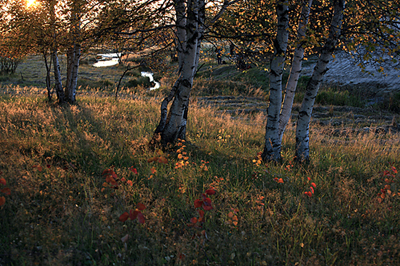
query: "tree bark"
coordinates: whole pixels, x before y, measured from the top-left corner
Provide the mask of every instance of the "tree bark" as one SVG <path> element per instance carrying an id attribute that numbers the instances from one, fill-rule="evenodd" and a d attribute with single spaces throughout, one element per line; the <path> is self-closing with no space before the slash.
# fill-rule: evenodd
<path id="1" fill-rule="evenodd" d="M 201 34 L 199 30 L 199 21 L 204 18 L 199 19 L 201 4 L 202 0 L 189 0 L 187 4 L 187 15 L 185 29 L 186 40 L 185 41 L 186 46 L 183 55 L 183 62 L 179 77 L 175 83 L 168 97 L 164 99 L 161 105 L 161 120 L 154 134 L 152 143 L 160 141 L 163 146 L 174 142 L 178 139 L 185 139 L 186 135 L 186 130 L 188 111 L 190 92 L 193 84 L 193 80 L 196 69 L 198 57 L 196 56 L 199 45 Z M 173 100 L 169 112 L 167 111 L 168 103 Z"/>
<path id="2" fill-rule="evenodd" d="M 182 69 L 184 60 L 184 53 L 186 49 L 186 10 L 185 1 L 183 0 L 175 0 L 175 4 L 176 22 L 177 26 L 176 33 L 176 41 L 175 39 L 177 49 L 178 57 L 178 65 L 179 63 L 178 73 L 180 73 Z"/>
<path id="3" fill-rule="evenodd" d="M 55 48 L 52 52 L 52 57 L 54 73 L 55 83 L 55 89 L 56 93 L 59 103 L 64 103 L 65 101 L 65 97 L 62 85 L 60 69 L 60 67 L 57 52 L 57 51 Z"/>
<path id="4" fill-rule="evenodd" d="M 292 62 L 290 75 L 289 76 L 286 87 L 286 91 L 282 109 L 281 111 L 279 123 L 279 140 L 281 144 L 282 142 L 283 135 L 290 118 L 299 77 L 302 69 L 302 61 L 304 57 L 304 40 L 306 33 L 309 16 L 311 7 L 313 0 L 307 0 L 303 2 L 297 34 L 297 44 Z"/>
<path id="5" fill-rule="evenodd" d="M 334 12 L 330 27 L 330 31 L 329 36 L 322 50 L 310 80 L 306 87 L 306 91 L 299 114 L 296 131 L 296 150 L 295 155 L 297 161 L 309 161 L 309 125 L 314 102 L 319 89 L 320 84 L 324 75 L 328 70 L 327 66 L 331 58 L 341 33 L 341 28 L 343 20 L 343 14 L 345 6 L 345 0 L 334 0 Z"/>
<path id="6" fill-rule="evenodd" d="M 67 58 L 67 82 L 65 92 L 68 102 L 73 103 L 75 102 L 76 98 L 76 93 L 78 74 L 80 55 L 81 57 L 81 49 L 79 44 L 74 43 L 72 47 L 68 49 Z"/>
<path id="7" fill-rule="evenodd" d="M 271 63 L 270 80 L 270 92 L 268 112 L 266 128 L 265 143 L 264 150 L 262 154 L 263 161 L 270 161 L 272 160 L 277 161 L 281 160 L 280 150 L 281 148 L 281 144 L 279 140 L 279 119 L 282 101 L 282 77 L 288 42 L 288 28 L 289 24 L 288 5 L 288 1 L 281 0 L 278 1 L 276 10 L 278 19 L 278 28 L 277 35 L 274 41 L 274 56 Z"/>
<path id="8" fill-rule="evenodd" d="M 47 59 L 47 51 L 44 50 L 43 52 L 44 62 L 45 60 L 46 74 L 46 85 L 48 97 L 49 101 L 53 100 L 52 99 L 51 79 L 51 74 L 50 76 L 51 70 L 51 59 L 50 61 L 50 65 Z"/>
<path id="9" fill-rule="evenodd" d="M 72 10 L 71 19 L 71 27 L 70 31 L 71 39 L 71 45 L 67 51 L 67 80 L 65 92 L 67 100 L 71 103 L 74 103 L 76 99 L 76 94 L 78 74 L 80 57 L 81 55 L 81 45 L 79 44 L 81 23 L 80 18 L 80 8 L 79 3 L 74 1 Z"/>

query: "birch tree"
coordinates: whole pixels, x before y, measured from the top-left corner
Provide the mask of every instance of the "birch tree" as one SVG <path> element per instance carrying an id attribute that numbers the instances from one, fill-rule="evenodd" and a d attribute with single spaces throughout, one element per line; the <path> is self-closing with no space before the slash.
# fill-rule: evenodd
<path id="1" fill-rule="evenodd" d="M 306 91 L 299 113 L 296 130 L 296 151 L 295 155 L 297 160 L 302 161 L 309 161 L 309 125 L 314 102 L 320 86 L 323 77 L 327 70 L 327 66 L 330 60 L 338 42 L 341 33 L 341 29 L 343 21 L 343 14 L 345 7 L 345 0 L 333 0 L 334 9 L 334 13 L 333 15 L 328 38 L 320 54 L 311 78 L 306 87 Z"/>
<path id="2" fill-rule="evenodd" d="M 172 88 L 169 94 L 161 103 L 161 116 L 160 121 L 154 133 L 152 144 L 160 142 L 163 146 L 174 142 L 178 139 L 185 139 L 189 106 L 189 99 L 194 77 L 197 70 L 200 54 L 201 43 L 205 30 L 209 26 L 206 22 L 206 4 L 205 0 L 174 0 L 177 42 L 179 62 L 179 76 Z M 210 20 L 210 24 L 214 23 L 221 15 L 227 7 L 237 2 L 225 0 L 216 15 Z M 172 100 L 172 103 L 168 111 L 168 105 Z"/>
<path id="3" fill-rule="evenodd" d="M 288 5 L 287 1 L 278 1 L 277 5 L 278 29 L 276 38 L 274 42 L 274 56 L 271 63 L 270 80 L 270 100 L 267 120 L 264 150 L 262 156 L 264 161 L 281 161 L 281 149 L 283 133 L 290 118 L 298 79 L 301 71 L 301 66 L 304 54 L 303 42 L 305 38 L 312 0 L 308 0 L 303 2 L 297 33 L 297 44 L 292 61 L 290 75 L 286 87 L 286 92 L 284 101 L 282 106 L 282 76 L 287 48 L 288 35 L 287 31 L 289 20 L 287 15 Z M 340 31 L 343 20 L 343 14 L 345 6 L 344 0 L 333 0 L 334 11 L 330 27 L 329 36 L 322 50 L 310 81 L 307 85 L 306 92 L 299 115 L 299 119 L 297 123 L 296 138 L 296 159 L 302 161 L 309 159 L 309 124 L 313 105 L 322 79 L 327 70 L 326 67 L 333 53 L 340 36 Z"/>

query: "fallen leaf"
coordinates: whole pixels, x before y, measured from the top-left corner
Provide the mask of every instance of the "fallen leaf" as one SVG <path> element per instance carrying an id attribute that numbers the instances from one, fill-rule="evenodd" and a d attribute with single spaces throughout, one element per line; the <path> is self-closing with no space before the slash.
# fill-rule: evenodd
<path id="1" fill-rule="evenodd" d="M 0 178 L 0 184 L 6 185 L 6 181 L 5 178 Z"/>

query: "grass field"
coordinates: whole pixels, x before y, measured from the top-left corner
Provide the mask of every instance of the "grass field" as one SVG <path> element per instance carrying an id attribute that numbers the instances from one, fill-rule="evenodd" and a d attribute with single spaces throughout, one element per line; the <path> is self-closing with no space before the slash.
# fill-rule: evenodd
<path id="1" fill-rule="evenodd" d="M 99 87 L 78 89 L 77 104 L 61 106 L 47 101 L 38 58 L 24 62 L 14 76 L 1 78 L 0 105 L 0 203 L 4 203 L 0 208 L 0 265 L 341 265 L 400 265 L 400 173 L 400 147 L 398 131 L 382 132 L 373 128 L 397 122 L 395 114 L 374 108 L 359 108 L 364 103 L 352 93 L 323 88 L 319 101 L 326 106 L 317 105 L 314 109 L 315 116 L 311 125 L 310 164 L 293 163 L 295 140 L 294 128 L 291 122 L 283 138 L 283 164 L 262 163 L 258 155 L 264 145 L 266 100 L 268 95 L 262 70 L 252 69 L 246 72 L 239 72 L 229 66 L 206 65 L 196 79 L 190 106 L 187 139 L 163 151 L 149 149 L 148 143 L 159 120 L 160 102 L 174 78 L 164 77 L 160 91 L 147 92 L 143 85 L 122 89 L 117 102 L 113 96 L 116 79 L 123 71 L 123 67 L 98 70 L 82 65 L 82 78 Z M 301 94 L 307 78 L 303 78 L 299 90 Z M 246 110 L 239 115 L 234 108 Z"/>
<path id="2" fill-rule="evenodd" d="M 265 117 L 262 113 L 232 117 L 209 108 L 197 107 L 195 101 L 191 106 L 187 142 L 181 142 L 167 151 L 151 150 L 146 146 L 158 121 L 159 100 L 152 98 L 127 99 L 116 101 L 112 98 L 81 95 L 76 105 L 62 107 L 48 102 L 42 94 L 11 94 L 10 90 L 0 96 L 0 178 L 4 178 L 11 193 L 2 193 L 6 200 L 0 211 L 0 265 L 396 265 L 400 263 L 400 190 L 400 175 L 396 172 L 400 162 L 398 135 L 369 133 L 362 135 L 349 134 L 340 138 L 321 133 L 321 128 L 313 126 L 311 130 L 311 164 L 292 164 L 294 152 L 294 130 L 290 127 L 284 137 L 283 164 L 263 164 L 257 157 L 263 146 Z M 132 210 L 141 212 L 146 220 L 120 220 L 121 215 Z M 116 174 L 113 178 L 102 172 L 107 169 Z"/>

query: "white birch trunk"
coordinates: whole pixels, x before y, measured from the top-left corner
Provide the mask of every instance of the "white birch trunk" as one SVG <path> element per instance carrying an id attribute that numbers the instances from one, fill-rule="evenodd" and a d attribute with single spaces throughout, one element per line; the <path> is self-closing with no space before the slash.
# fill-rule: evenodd
<path id="1" fill-rule="evenodd" d="M 70 47 L 67 52 L 67 83 L 65 91 L 66 98 L 70 103 L 74 103 L 76 99 L 76 94 L 78 74 L 79 64 L 81 53 L 81 47 L 79 43 L 80 33 L 80 28 L 81 24 L 79 14 L 79 8 L 78 3 L 74 2 L 74 6 L 72 11 L 71 20 L 71 39 L 72 43 Z"/>
<path id="2" fill-rule="evenodd" d="M 51 79 L 51 54 L 50 57 L 50 65 L 47 59 L 47 52 L 45 49 L 43 52 L 44 62 L 45 60 L 46 74 L 46 85 L 48 97 L 49 101 L 53 100 L 52 99 Z"/>
<path id="3" fill-rule="evenodd" d="M 280 150 L 281 146 L 279 139 L 279 119 L 282 101 L 282 77 L 288 41 L 288 28 L 289 24 L 288 5 L 288 1 L 280 0 L 277 4 L 278 27 L 276 39 L 274 41 L 274 56 L 271 63 L 270 80 L 270 92 L 267 122 L 266 127 L 265 144 L 262 156 L 264 161 L 270 161 L 272 160 L 277 161 L 281 160 Z"/>
<path id="4" fill-rule="evenodd" d="M 194 71 L 195 71 L 194 74 L 195 75 L 197 71 L 199 61 L 201 48 L 201 43 L 203 38 L 205 27 L 205 2 L 204 0 L 200 0 L 199 3 L 199 14 L 198 29 L 199 35 L 197 45 L 196 56 L 195 63 L 196 63 Z"/>
<path id="5" fill-rule="evenodd" d="M 80 45 L 75 43 L 72 48 L 68 49 L 67 60 L 67 77 L 66 96 L 67 100 L 71 103 L 74 103 L 76 99 L 76 92 L 78 75 L 79 63 L 81 52 Z"/>
<path id="6" fill-rule="evenodd" d="M 184 56 L 183 63 L 179 77 L 171 91 L 170 95 L 166 98 L 164 100 L 161 105 L 161 119 L 153 137 L 153 141 L 158 139 L 159 135 L 161 138 L 161 143 L 164 145 L 175 142 L 178 138 L 185 139 L 188 109 L 190 93 L 193 83 L 194 74 L 196 69 L 197 51 L 199 39 L 201 34 L 199 32 L 199 2 L 202 0 L 189 0 L 187 6 L 187 16 L 185 29 L 186 31 L 186 47 L 183 53 Z M 174 100 L 167 115 L 167 108 L 168 104 L 173 98 Z"/>
<path id="7" fill-rule="evenodd" d="M 57 51 L 55 48 L 52 52 L 52 57 L 54 73 L 55 85 L 55 89 L 56 93 L 59 103 L 63 103 L 65 101 L 65 97 L 62 85 L 60 69 L 60 67 L 57 52 Z"/>
<path id="8" fill-rule="evenodd" d="M 178 56 L 179 72 L 180 73 L 182 69 L 184 60 L 184 52 L 186 49 L 186 22 L 187 24 L 186 17 L 186 12 L 185 1 L 183 0 L 175 0 L 176 23 L 177 25 L 176 36 L 177 36 L 176 40 L 176 44 Z"/>
<path id="9" fill-rule="evenodd" d="M 296 160 L 301 161 L 309 161 L 309 125 L 314 102 L 319 89 L 320 84 L 327 70 L 327 66 L 331 58 L 340 35 L 343 18 L 343 13 L 345 6 L 345 0 L 334 0 L 334 14 L 331 23 L 329 36 L 322 50 L 311 78 L 306 88 L 306 91 L 299 114 L 296 131 Z"/>
<path id="10" fill-rule="evenodd" d="M 297 34 L 298 32 L 297 41 L 298 43 L 295 50 L 294 55 L 292 62 L 291 71 L 287 83 L 285 96 L 280 116 L 279 127 L 279 140 L 281 144 L 282 142 L 283 134 L 290 119 L 296 90 L 298 81 L 302 68 L 302 61 L 304 57 L 304 50 L 303 46 L 306 33 L 310 10 L 313 0 L 307 0 L 303 2 Z"/>
<path id="11" fill-rule="evenodd" d="M 57 38 L 55 14 L 55 1 L 53 0 L 50 4 L 50 24 L 53 37 L 53 42 L 51 52 L 51 59 L 53 63 L 53 70 L 55 82 L 55 89 L 58 101 L 60 104 L 65 102 L 65 95 L 63 89 L 61 77 L 60 66 L 57 53 L 58 53 L 57 44 Z"/>

